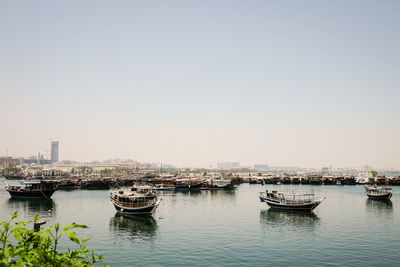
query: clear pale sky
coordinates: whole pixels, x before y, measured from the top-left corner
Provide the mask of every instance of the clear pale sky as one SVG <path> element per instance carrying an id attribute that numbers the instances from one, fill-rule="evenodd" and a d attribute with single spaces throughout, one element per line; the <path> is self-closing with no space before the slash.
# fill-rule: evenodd
<path id="1" fill-rule="evenodd" d="M 60 140 L 60 159 L 87 161 L 121 157 L 142 161 L 170 163 L 180 166 L 207 166 L 216 162 L 237 161 L 244 165 L 264 163 L 274 166 L 320 167 L 325 166 L 362 166 L 367 163 L 375 167 L 400 167 L 400 1 L 231 1 L 8 1 L 0 0 L 0 155 L 27 156 L 50 150 L 50 140 Z"/>

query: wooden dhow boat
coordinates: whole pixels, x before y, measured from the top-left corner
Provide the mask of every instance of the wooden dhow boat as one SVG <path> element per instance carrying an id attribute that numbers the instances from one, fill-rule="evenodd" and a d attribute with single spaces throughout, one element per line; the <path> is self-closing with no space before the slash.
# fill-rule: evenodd
<path id="1" fill-rule="evenodd" d="M 389 200 L 392 196 L 392 188 L 388 187 L 381 187 L 374 185 L 373 186 L 369 185 L 365 185 L 365 187 L 366 193 L 369 199 L 376 200 Z"/>
<path id="2" fill-rule="evenodd" d="M 155 189 L 150 186 L 135 186 L 137 187 L 132 187 L 131 191 L 124 191 L 120 190 L 111 192 L 110 195 L 110 200 L 112 201 L 117 212 L 124 214 L 139 215 L 152 215 L 155 211 L 159 204 L 161 199 L 158 200 Z"/>
<path id="3" fill-rule="evenodd" d="M 7 185 L 5 188 L 10 194 L 12 198 L 43 198 L 50 199 L 53 194 L 57 189 L 57 182 L 53 181 L 39 180 L 21 180 L 17 184 Z"/>
<path id="4" fill-rule="evenodd" d="M 302 194 L 290 193 L 286 193 L 275 191 L 270 192 L 269 193 L 267 189 L 266 192 L 260 192 L 259 197 L 262 202 L 266 202 L 271 208 L 276 209 L 286 210 L 307 211 L 311 211 L 315 209 L 319 204 L 321 204 L 325 197 L 320 199 L 316 199 L 313 193 Z"/>

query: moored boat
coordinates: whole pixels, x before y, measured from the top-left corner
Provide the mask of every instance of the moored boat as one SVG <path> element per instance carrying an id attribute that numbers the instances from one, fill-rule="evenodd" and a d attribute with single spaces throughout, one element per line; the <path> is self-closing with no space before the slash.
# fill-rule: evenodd
<path id="1" fill-rule="evenodd" d="M 310 177 L 309 175 L 309 180 L 310 184 L 317 185 L 321 185 L 323 182 L 323 177 L 319 175 L 311 175 Z"/>
<path id="2" fill-rule="evenodd" d="M 388 187 L 371 186 L 367 185 L 365 187 L 366 193 L 369 199 L 376 200 L 389 200 L 392 196 L 392 188 Z"/>
<path id="3" fill-rule="evenodd" d="M 228 189 L 233 188 L 232 181 L 231 179 L 215 178 L 213 179 L 211 179 L 210 183 L 212 188 L 221 189 Z"/>
<path id="4" fill-rule="evenodd" d="M 317 207 L 326 197 L 320 199 L 316 199 L 313 193 L 304 194 L 288 193 L 278 192 L 274 190 L 269 193 L 267 189 L 266 192 L 260 192 L 259 197 L 262 202 L 266 202 L 270 207 L 275 209 L 290 210 L 307 211 L 311 211 Z"/>
<path id="5" fill-rule="evenodd" d="M 57 189 L 57 182 L 53 181 L 39 180 L 21 180 L 17 184 L 7 185 L 6 190 L 10 193 L 11 197 L 22 198 L 43 198 L 50 199 L 53 194 Z"/>
<path id="6" fill-rule="evenodd" d="M 175 180 L 174 185 L 174 190 L 184 190 L 182 191 L 189 190 L 201 190 L 199 189 L 203 186 L 203 182 L 202 180 L 192 179 L 188 178 L 190 179 L 179 179 Z"/>
<path id="7" fill-rule="evenodd" d="M 172 184 L 158 184 L 155 186 L 155 190 L 160 191 L 171 191 L 175 189 L 175 186 Z"/>
<path id="8" fill-rule="evenodd" d="M 110 200 L 112 201 L 117 212 L 124 214 L 139 215 L 152 215 L 155 211 L 159 204 L 161 199 L 158 200 L 155 189 L 150 186 L 139 186 L 131 188 L 131 191 L 126 192 L 121 190 L 110 192 Z"/>

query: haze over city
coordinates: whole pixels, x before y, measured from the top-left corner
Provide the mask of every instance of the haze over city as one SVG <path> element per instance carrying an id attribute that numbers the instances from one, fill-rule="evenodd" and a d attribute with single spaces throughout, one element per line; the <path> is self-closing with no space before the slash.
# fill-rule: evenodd
<path id="1" fill-rule="evenodd" d="M 264 163 L 274 166 L 320 167 L 325 166 L 349 166 L 400 167 L 399 155 L 400 145 L 399 102 L 400 96 L 400 38 L 398 32 L 400 22 L 398 1 L 217 1 L 127 1 L 115 2 L 103 1 L 65 2 L 43 1 L 1 1 L 0 6 L 0 110 L 2 117 L 0 136 L 0 155 L 28 156 L 49 150 L 50 140 L 60 140 L 60 160 L 92 161 L 118 157 L 150 162 L 164 162 L 180 166 L 208 166 L 217 162 L 235 161 L 245 165 Z"/>

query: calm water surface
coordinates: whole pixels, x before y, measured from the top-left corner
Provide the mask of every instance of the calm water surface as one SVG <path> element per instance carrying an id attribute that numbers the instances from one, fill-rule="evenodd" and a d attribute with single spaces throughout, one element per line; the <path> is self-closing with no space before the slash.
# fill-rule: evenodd
<path id="1" fill-rule="evenodd" d="M 398 266 L 400 251 L 400 187 L 393 187 L 394 194 L 390 203 L 367 200 L 362 186 L 256 185 L 242 184 L 233 191 L 167 192 L 160 194 L 163 200 L 152 218 L 119 217 L 108 198 L 109 191 L 103 190 L 56 191 L 52 201 L 12 200 L 4 189 L 4 179 L 0 183 L 0 220 L 6 220 L 12 212 L 17 211 L 26 219 L 30 219 L 36 214 L 40 214 L 50 225 L 58 221 L 65 224 L 75 222 L 88 225 L 90 229 L 80 231 L 81 236 L 92 237 L 88 244 L 91 249 L 106 256 L 104 263 L 113 266 L 242 266 L 269 265 L 288 266 Z M 312 191 L 321 196 L 326 196 L 326 200 L 311 214 L 292 213 L 269 210 L 266 204 L 258 201 L 258 192 L 266 189 L 276 189 L 285 191 L 308 192 Z"/>

